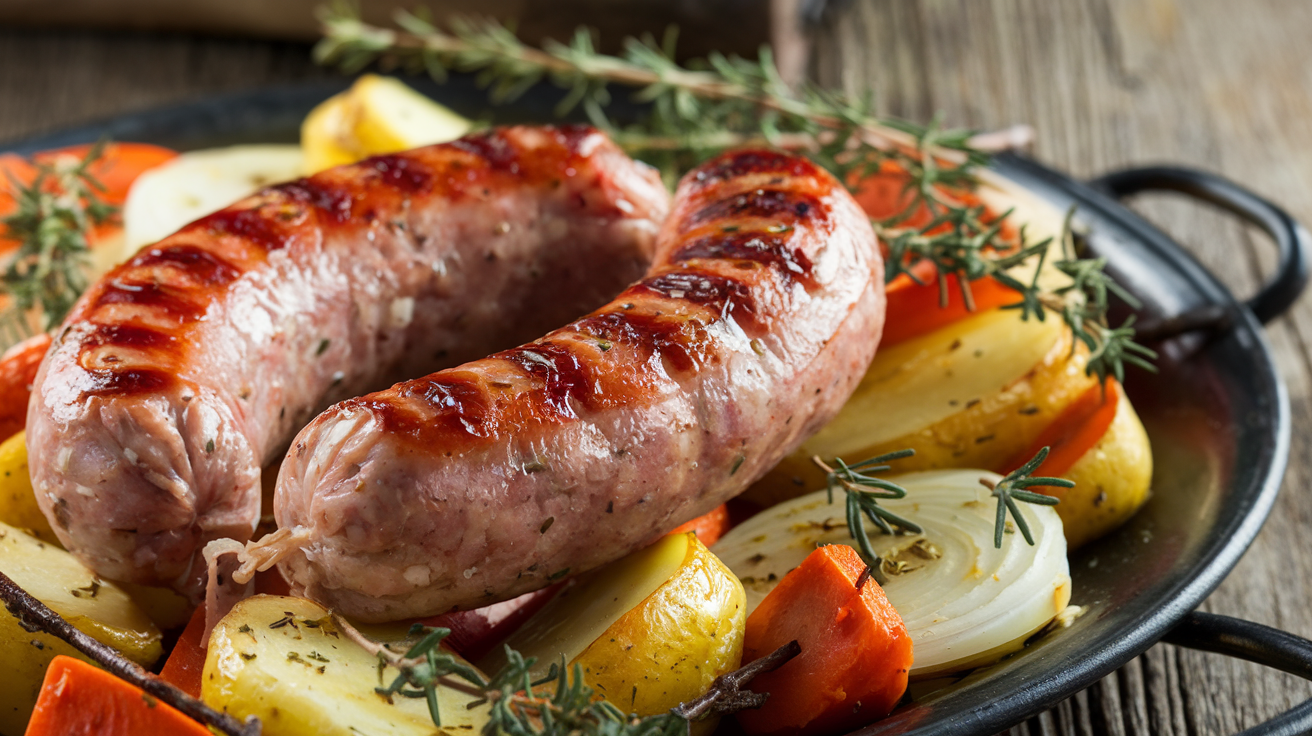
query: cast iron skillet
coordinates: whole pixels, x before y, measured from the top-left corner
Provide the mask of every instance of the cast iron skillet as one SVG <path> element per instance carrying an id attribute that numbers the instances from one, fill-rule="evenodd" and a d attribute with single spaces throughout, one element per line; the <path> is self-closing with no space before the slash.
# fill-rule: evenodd
<path id="1" fill-rule="evenodd" d="M 1086 248 L 1107 258 L 1115 276 L 1145 303 L 1139 321 L 1161 354 L 1158 376 L 1132 369 L 1125 385 L 1152 438 L 1155 463 L 1152 500 L 1124 528 L 1071 557 L 1075 603 L 1088 609 L 1069 629 L 1037 638 L 1021 653 L 922 697 L 858 734 L 992 734 L 1041 711 L 1088 686 L 1160 640 L 1244 658 L 1312 679 L 1312 642 L 1267 627 L 1227 617 L 1191 611 L 1220 583 L 1255 537 L 1274 502 L 1286 465 L 1290 440 L 1288 399 L 1260 326 L 1283 313 L 1306 286 L 1310 236 L 1276 206 L 1223 179 L 1197 171 L 1162 167 L 1119 171 L 1083 184 L 1021 156 L 998 156 L 994 168 L 1063 210 L 1077 205 L 1078 221 L 1088 229 Z M 304 115 L 317 103 L 346 87 L 347 80 L 213 98 L 112 120 L 2 147 L 22 153 L 108 137 L 189 149 L 244 142 L 293 142 Z M 1256 297 L 1240 304 L 1215 278 L 1170 238 L 1116 201 L 1141 190 L 1176 191 L 1223 208 L 1269 232 L 1280 248 L 1280 269 Z M 468 116 L 489 117 L 485 96 L 468 78 L 456 77 L 442 87 L 417 81 L 418 88 Z M 558 92 L 538 87 L 512 106 L 495 108 L 497 121 L 549 120 Z M 1248 733 L 1281 734 L 1312 730 L 1311 700 Z"/>

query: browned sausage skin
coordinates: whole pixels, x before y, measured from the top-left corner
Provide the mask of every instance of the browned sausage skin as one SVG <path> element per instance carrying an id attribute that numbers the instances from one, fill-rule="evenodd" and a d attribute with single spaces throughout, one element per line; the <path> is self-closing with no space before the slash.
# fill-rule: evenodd
<path id="1" fill-rule="evenodd" d="M 631 160 L 591 127 L 512 127 L 473 135 L 455 142 L 377 158 L 264 190 L 143 250 L 91 287 L 68 317 L 36 382 L 26 437 L 38 500 L 65 545 L 106 578 L 175 586 L 195 596 L 201 581 L 200 547 L 215 538 L 248 539 L 259 517 L 260 466 L 280 456 L 294 433 L 326 405 L 522 342 L 603 303 L 639 275 L 649 262 L 657 230 L 668 208 L 668 196 L 653 170 Z"/>
<path id="2" fill-rule="evenodd" d="M 592 314 L 529 344 L 331 407 L 298 435 L 281 470 L 275 498 L 279 538 L 253 548 L 265 566 L 275 557 L 293 589 L 360 620 L 382 621 L 487 605 L 611 561 L 738 493 L 833 416 L 849 395 L 875 351 L 883 323 L 882 263 L 869 221 L 838 181 L 802 158 L 751 149 L 721 156 L 685 176 L 658 242 L 657 259 L 647 277 Z"/>

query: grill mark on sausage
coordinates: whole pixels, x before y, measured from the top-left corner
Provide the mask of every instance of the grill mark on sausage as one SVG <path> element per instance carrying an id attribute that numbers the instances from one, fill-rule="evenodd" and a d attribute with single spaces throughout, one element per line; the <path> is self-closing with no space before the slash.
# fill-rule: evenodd
<path id="1" fill-rule="evenodd" d="M 680 229 L 684 232 L 712 221 L 722 219 L 756 218 L 794 223 L 828 218 L 816 197 L 791 190 L 757 189 L 749 192 L 740 193 L 708 204 L 690 215 L 681 225 Z"/>
<path id="2" fill-rule="evenodd" d="M 819 286 L 813 275 L 813 264 L 802 250 L 791 247 L 788 240 L 780 234 L 740 231 L 706 236 L 693 241 L 677 250 L 670 260 L 677 263 L 698 259 L 721 259 L 753 262 L 771 266 L 787 280 L 801 282 L 808 291 L 813 291 Z"/>
<path id="3" fill-rule="evenodd" d="M 574 323 L 571 327 L 583 335 L 659 355 L 677 372 L 687 373 L 706 360 L 706 351 L 698 347 L 705 344 L 706 327 L 698 322 L 673 315 L 640 311 L 620 311 L 606 310 L 588 316 Z"/>
<path id="4" fill-rule="evenodd" d="M 160 392 L 164 391 L 179 380 L 176 376 L 157 369 L 147 368 L 131 368 L 123 370 L 88 370 L 85 374 L 89 380 L 84 384 L 82 396 L 113 396 Z"/>
<path id="5" fill-rule="evenodd" d="M 780 175 L 794 177 L 812 177 L 818 174 L 818 168 L 810 161 L 776 151 L 762 150 L 748 150 L 729 157 L 723 157 L 711 165 L 697 171 L 695 178 L 698 183 L 707 185 L 749 174 L 776 173 Z"/>
<path id="6" fill-rule="evenodd" d="M 218 211 L 195 222 L 186 229 L 206 229 L 218 235 L 227 235 L 242 238 L 268 252 L 285 248 L 290 240 L 290 235 L 274 224 L 260 206 L 243 209 L 226 209 Z"/>
<path id="7" fill-rule="evenodd" d="M 378 180 L 406 193 L 419 193 L 431 189 L 433 177 L 431 170 L 419 162 L 409 157 L 392 154 L 372 157 L 361 164 L 379 173 Z"/>
<path id="8" fill-rule="evenodd" d="M 733 317 L 747 333 L 759 332 L 764 328 L 751 287 L 741 281 L 724 275 L 690 270 L 680 270 L 645 279 L 630 289 L 631 294 L 652 294 L 667 298 L 686 301 L 701 306 L 722 317 Z"/>
<path id="9" fill-rule="evenodd" d="M 132 325 L 114 324 L 112 325 L 97 325 L 93 331 L 83 339 L 82 348 L 83 353 L 105 346 L 117 346 L 144 349 L 158 348 L 173 344 L 178 340 L 175 336 L 146 327 Z"/>
<path id="10" fill-rule="evenodd" d="M 337 224 L 345 224 L 352 219 L 354 199 L 350 186 L 340 185 L 326 180 L 321 175 L 285 183 L 266 189 L 266 193 L 280 193 L 292 201 L 309 205 Z"/>
<path id="11" fill-rule="evenodd" d="M 566 345 L 544 341 L 535 343 L 499 353 L 493 356 L 513 363 L 543 384 L 542 401 L 538 403 L 560 418 L 572 418 L 576 416 L 571 400 L 591 410 L 597 408 L 595 385 L 586 367 L 587 362 Z"/>
<path id="12" fill-rule="evenodd" d="M 162 312 L 180 323 L 190 322 L 199 318 L 204 312 L 204 306 L 191 299 L 186 298 L 185 293 L 162 285 L 156 282 L 132 283 L 116 279 L 106 283 L 93 302 L 94 308 L 112 304 L 127 304 L 147 307 Z"/>
<path id="13" fill-rule="evenodd" d="M 520 157 L 518 147 L 510 144 L 499 132 L 494 131 L 483 135 L 468 136 L 453 142 L 452 147 L 475 155 L 485 161 L 492 170 L 514 175 L 520 173 Z"/>
<path id="14" fill-rule="evenodd" d="M 129 262 L 131 268 L 149 269 L 163 267 L 172 267 L 185 271 L 188 278 L 210 287 L 222 287 L 235 280 L 241 275 L 241 271 L 222 258 L 198 246 L 187 244 L 179 244 L 162 247 L 154 247 L 140 253 Z"/>

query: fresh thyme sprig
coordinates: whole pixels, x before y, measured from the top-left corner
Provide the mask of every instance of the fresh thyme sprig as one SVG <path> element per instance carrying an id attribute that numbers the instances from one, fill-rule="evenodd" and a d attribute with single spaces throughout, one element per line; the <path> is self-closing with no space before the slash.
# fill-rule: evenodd
<path id="1" fill-rule="evenodd" d="M 935 265 L 942 299 L 947 302 L 949 273 L 956 276 L 965 305 L 975 307 L 970 282 L 991 277 L 1019 293 L 1023 319 L 1042 318 L 1048 310 L 1059 314 L 1090 353 L 1086 369 L 1091 375 L 1123 377 L 1125 362 L 1149 368 L 1153 352 L 1133 341 L 1133 321 L 1114 328 L 1106 322 L 1106 291 L 1127 298 L 1104 273 L 1101 259 L 1078 259 L 1069 251 L 1053 266 L 1073 279 L 1069 286 L 1045 291 L 1036 278 L 1025 284 L 1006 272 L 1029 258 L 1045 258 L 1052 239 L 1035 244 L 1010 242 L 1005 225 L 1010 212 L 993 218 L 983 206 L 962 203 L 957 196 L 978 186 L 977 168 L 988 162 L 988 150 L 1012 147 L 1027 140 L 1022 129 L 994 135 L 942 128 L 936 120 L 925 126 L 873 115 L 869 96 L 857 99 L 809 85 L 791 87 L 780 78 L 767 45 L 755 61 L 716 54 L 684 64 L 675 61 L 676 34 L 625 40 L 620 56 L 598 53 L 588 29 L 579 29 L 567 45 L 547 40 L 540 49 L 525 45 L 507 28 L 491 20 L 457 20 L 442 29 L 423 12 L 396 14 L 399 30 L 364 24 L 353 6 L 341 0 L 320 11 L 325 37 L 315 48 L 315 59 L 353 73 L 376 61 L 444 79 L 449 70 L 476 72 L 496 103 L 511 100 L 542 80 L 568 90 L 556 109 L 561 115 L 577 107 L 629 151 L 662 168 L 669 179 L 724 148 L 755 143 L 800 150 L 851 186 L 888 164 L 906 172 L 908 200 L 901 212 L 873 224 L 890 251 L 887 279 L 891 280 L 925 260 Z M 623 126 L 606 114 L 612 86 L 631 88 L 635 101 L 647 103 L 648 114 L 638 122 Z M 918 225 L 923 211 L 929 212 L 929 222 Z"/>
<path id="2" fill-rule="evenodd" d="M 1016 502 L 1021 501 L 1032 504 L 1052 506 L 1060 503 L 1057 498 L 1024 490 L 1029 487 L 1040 486 L 1071 488 L 1075 486 L 1073 482 L 1065 479 L 1049 477 L 1029 477 L 1049 455 L 1050 448 L 1045 446 L 1029 461 L 995 483 L 981 478 L 980 483 L 990 490 L 993 496 L 997 498 L 997 507 L 994 540 L 996 548 L 1001 548 L 1007 515 L 1009 511 L 1027 543 L 1033 547 L 1035 543 L 1028 525 Z"/>
<path id="3" fill-rule="evenodd" d="M 36 176 L 30 184 L 24 185 L 11 177 L 10 182 L 18 208 L 15 213 L 3 219 L 5 237 L 20 242 L 0 280 L 5 290 L 13 299 L 13 306 L 0 315 L 0 323 L 5 331 L 4 338 L 23 338 L 30 334 L 25 314 L 34 307 L 40 306 L 43 329 L 50 330 L 62 321 L 86 286 L 89 248 L 88 234 L 93 227 L 108 222 L 117 215 L 117 209 L 100 198 L 104 188 L 90 172 L 90 167 L 101 158 L 106 142 L 102 141 L 90 148 L 81 160 L 60 157 L 51 162 L 35 162 Z"/>
<path id="4" fill-rule="evenodd" d="M 908 492 L 899 485 L 871 475 L 891 469 L 887 462 L 915 455 L 915 450 L 907 449 L 880 455 L 849 466 L 840 458 L 835 458 L 832 466 L 815 455 L 811 461 L 826 473 L 826 487 L 829 503 L 833 503 L 834 490 L 843 490 L 846 494 L 845 506 L 848 531 L 864 561 L 878 574 L 882 561 L 873 546 L 865 527 L 865 519 L 869 519 L 885 534 L 893 534 L 897 531 L 915 534 L 924 531 L 918 525 L 890 511 L 877 503 L 881 499 L 902 499 Z"/>
<path id="5" fill-rule="evenodd" d="M 766 697 L 744 689 L 753 677 L 783 665 L 801 651 L 796 641 L 736 671 L 717 678 L 707 693 L 666 713 L 643 717 L 627 714 L 608 701 L 595 698 L 595 691 L 585 683 L 581 666 L 576 664 L 571 673 L 564 665 L 553 665 L 546 676 L 534 681 L 531 671 L 535 661 L 506 646 L 507 664 L 490 679 L 439 646 L 451 630 L 414 624 L 410 635 L 422 637 L 402 655 L 366 637 L 345 620 L 334 615 L 334 624 L 347 638 L 377 655 L 381 667 L 392 667 L 399 672 L 390 686 L 376 688 L 377 693 L 388 698 L 395 696 L 425 698 L 435 726 L 442 726 L 436 689 L 443 685 L 480 698 L 482 703 L 490 703 L 489 718 L 482 736 L 687 736 L 689 721 L 760 706 Z"/>

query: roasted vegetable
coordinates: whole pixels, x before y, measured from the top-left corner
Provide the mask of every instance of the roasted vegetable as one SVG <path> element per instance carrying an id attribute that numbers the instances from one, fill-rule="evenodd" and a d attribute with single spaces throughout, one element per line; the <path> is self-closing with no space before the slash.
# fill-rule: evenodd
<path id="1" fill-rule="evenodd" d="M 734 575 L 690 533 L 668 535 L 655 544 L 576 580 L 505 643 L 525 655 L 537 657 L 539 672 L 562 660 L 582 666 L 586 683 L 625 712 L 651 716 L 704 693 L 717 676 L 739 667 L 745 618 L 744 591 Z M 504 652 L 496 652 L 482 662 L 485 671 L 497 671 L 504 661 Z M 712 731 L 715 723 L 703 720 L 693 727 L 699 733 Z"/>
<path id="2" fill-rule="evenodd" d="M 76 627 L 102 643 L 115 647 L 127 657 L 144 666 L 152 665 L 162 654 L 160 631 L 119 586 L 99 579 L 68 553 L 6 524 L 0 524 L 0 569 L 34 597 L 46 604 Z M 35 703 L 47 665 L 58 654 L 82 657 L 68 645 L 53 636 L 25 631 L 15 618 L 5 613 L 0 618 L 0 660 L 6 665 L 0 672 L 0 733 L 21 733 Z"/>
<path id="3" fill-rule="evenodd" d="M 879 573 L 887 579 L 882 589 L 901 616 L 914 643 L 913 678 L 960 671 L 988 663 L 1022 647 L 1027 638 L 1065 610 L 1072 591 L 1061 520 L 1051 506 L 1022 505 L 1021 510 L 1036 542 L 1032 547 L 1017 533 L 1004 534 L 1001 549 L 994 548 L 995 500 L 979 480 L 998 481 L 999 475 L 980 470 L 941 470 L 890 477 L 909 492 L 905 499 L 879 501 L 882 506 L 924 528 L 922 535 L 874 536 L 872 541 L 881 558 Z M 750 615 L 769 592 L 819 544 L 852 544 L 840 497 L 831 505 L 824 490 L 770 508 L 733 528 L 715 547 L 715 552 L 743 581 Z"/>
<path id="4" fill-rule="evenodd" d="M 20 431 L 0 444 L 0 522 L 27 531 L 46 543 L 60 546 L 58 539 L 37 504 L 30 478 L 24 432 Z"/>
<path id="5" fill-rule="evenodd" d="M 744 730 L 753 736 L 775 735 L 820 736 L 845 732 L 886 716 L 905 692 L 912 659 L 912 642 L 902 621 L 854 549 L 838 543 L 813 550 L 798 567 L 787 573 L 748 618 L 743 657 L 749 661 L 762 657 L 795 639 L 801 646 L 801 654 L 777 670 L 756 677 L 751 689 L 770 695 L 761 709 L 741 711 L 737 717 Z"/>
<path id="6" fill-rule="evenodd" d="M 441 729 L 434 726 L 424 699 L 398 697 L 388 700 L 374 691 L 381 684 L 378 658 L 340 633 L 327 610 L 307 600 L 289 597 L 258 595 L 240 603 L 213 629 L 202 679 L 202 700 L 241 719 L 254 714 L 262 720 L 264 736 L 355 736 L 359 734 L 394 735 L 475 734 L 486 719 L 486 709 L 467 709 L 472 697 L 442 686 L 437 690 L 443 721 Z M 372 639 L 389 638 L 371 630 Z"/>
<path id="7" fill-rule="evenodd" d="M 166 704 L 112 674 L 79 660 L 59 655 L 50 663 L 34 713 L 24 736 L 143 736 L 147 734 L 174 736 L 210 736 L 210 730 Z"/>

